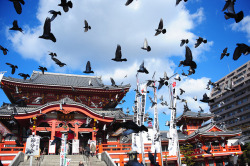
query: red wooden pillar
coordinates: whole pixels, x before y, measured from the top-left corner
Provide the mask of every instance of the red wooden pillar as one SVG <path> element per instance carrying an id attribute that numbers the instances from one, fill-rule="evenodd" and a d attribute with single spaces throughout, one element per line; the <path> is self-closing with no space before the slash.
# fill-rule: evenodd
<path id="1" fill-rule="evenodd" d="M 51 139 L 53 140 L 55 135 L 56 121 L 57 120 L 52 120 L 52 124 L 51 135 Z"/>
<path id="2" fill-rule="evenodd" d="M 124 166 L 124 156 L 125 155 L 121 154 L 119 155 L 120 165 L 120 166 Z"/>
<path id="3" fill-rule="evenodd" d="M 142 161 L 142 155 L 143 154 L 139 153 L 139 163 L 143 162 Z"/>
<path id="4" fill-rule="evenodd" d="M 162 161 L 161 163 L 162 158 L 161 157 L 161 153 L 157 153 L 158 161 L 159 165 L 162 166 Z"/>
<path id="5" fill-rule="evenodd" d="M 209 166 L 209 163 L 208 158 L 203 159 L 205 160 L 205 166 Z"/>

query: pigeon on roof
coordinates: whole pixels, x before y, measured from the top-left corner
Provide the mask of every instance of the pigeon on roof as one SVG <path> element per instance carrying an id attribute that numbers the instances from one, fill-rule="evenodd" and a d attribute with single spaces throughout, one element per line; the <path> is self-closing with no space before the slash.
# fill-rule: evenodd
<path id="1" fill-rule="evenodd" d="M 43 31 L 43 35 L 38 37 L 41 38 L 48 40 L 53 40 L 51 41 L 56 42 L 56 39 L 54 35 L 53 34 L 52 32 L 51 34 L 51 20 L 48 16 L 45 21 Z"/>
<path id="2" fill-rule="evenodd" d="M 56 15 L 61 15 L 61 12 L 59 11 L 50 10 L 49 13 L 52 14 L 51 21 L 51 22 L 58 16 Z"/>
<path id="3" fill-rule="evenodd" d="M 22 13 L 22 8 L 21 4 L 24 5 L 25 4 L 24 0 L 9 0 L 9 1 L 13 2 L 14 7 L 17 13 L 20 14 Z"/>
<path id="4" fill-rule="evenodd" d="M 19 73 L 18 75 L 22 77 L 23 77 L 24 81 L 25 80 L 29 77 L 31 76 L 29 74 Z"/>
<path id="5" fill-rule="evenodd" d="M 243 19 L 244 15 L 243 11 L 241 11 L 236 14 L 234 9 L 235 1 L 237 0 L 226 0 L 226 4 L 224 6 L 222 10 L 223 11 L 227 10 L 228 11 L 223 13 L 225 14 L 224 16 L 226 20 L 230 18 L 234 18 L 236 23 L 240 22 Z"/>
<path id="6" fill-rule="evenodd" d="M 44 74 L 44 71 L 47 71 L 47 68 L 45 67 L 39 66 L 39 68 L 38 69 L 42 71 L 42 74 Z"/>
<path id="7" fill-rule="evenodd" d="M 72 2 L 70 1 L 67 2 L 67 0 L 61 0 L 61 3 L 57 5 L 63 7 L 64 12 L 68 12 L 69 8 L 72 8 L 73 6 Z"/>
<path id="8" fill-rule="evenodd" d="M 91 29 L 91 25 L 90 27 L 88 23 L 85 19 L 84 21 L 84 25 L 83 29 L 84 27 L 84 32 L 86 32 Z"/>
<path id="9" fill-rule="evenodd" d="M 155 32 L 155 36 L 159 35 L 161 33 L 165 34 L 166 33 L 166 29 L 163 29 L 163 22 L 162 18 L 161 18 L 157 29 L 155 29 L 156 33 Z"/>
<path id="10" fill-rule="evenodd" d="M 115 54 L 115 58 L 113 58 L 111 59 L 118 62 L 127 61 L 127 59 L 125 58 L 122 59 L 122 56 L 121 47 L 118 43 Z"/>
<path id="11" fill-rule="evenodd" d="M 13 30 L 22 32 L 23 34 L 23 32 L 22 28 L 19 27 L 16 19 L 15 21 L 14 19 L 13 23 L 13 27 L 9 28 L 9 30 Z"/>

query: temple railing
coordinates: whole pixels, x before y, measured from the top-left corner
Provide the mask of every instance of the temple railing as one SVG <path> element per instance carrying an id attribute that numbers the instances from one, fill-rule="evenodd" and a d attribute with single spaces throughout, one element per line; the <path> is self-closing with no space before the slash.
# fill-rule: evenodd
<path id="1" fill-rule="evenodd" d="M 101 160 L 105 162 L 108 166 L 116 166 L 115 162 L 113 161 L 109 154 L 105 151 L 103 152 L 102 152 L 101 156 Z"/>
<path id="2" fill-rule="evenodd" d="M 19 163 L 24 161 L 24 153 L 23 152 L 19 152 L 16 156 L 12 161 L 9 166 L 15 166 L 19 165 Z"/>

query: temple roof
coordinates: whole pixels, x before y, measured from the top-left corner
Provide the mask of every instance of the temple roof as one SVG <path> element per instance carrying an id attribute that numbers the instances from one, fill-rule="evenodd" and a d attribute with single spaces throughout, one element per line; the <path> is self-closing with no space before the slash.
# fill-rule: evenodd
<path id="1" fill-rule="evenodd" d="M 92 85 L 91 88 L 102 88 L 107 87 L 113 89 L 115 89 L 125 87 L 130 87 L 129 83 L 128 85 L 113 87 L 115 86 L 108 86 L 104 85 L 101 79 L 101 77 L 95 76 L 77 75 L 71 74 L 67 74 L 55 73 L 45 72 L 43 75 L 42 72 L 37 71 L 33 71 L 32 75 L 31 75 L 30 79 L 25 79 L 27 80 L 17 78 L 7 77 L 3 77 L 3 79 L 2 80 L 19 83 L 28 84 L 45 85 L 64 86 L 71 86 L 79 88 L 86 87 L 90 88 L 89 84 L 89 80 L 91 80 Z"/>

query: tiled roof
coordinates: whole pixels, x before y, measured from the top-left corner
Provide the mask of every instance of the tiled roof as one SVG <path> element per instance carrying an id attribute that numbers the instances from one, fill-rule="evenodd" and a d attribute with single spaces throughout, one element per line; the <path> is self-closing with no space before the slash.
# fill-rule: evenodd
<path id="1" fill-rule="evenodd" d="M 130 87 L 130 84 L 116 87 L 104 85 L 101 79 L 101 77 L 93 76 L 80 75 L 68 74 L 53 73 L 45 72 L 43 75 L 42 72 L 37 71 L 33 71 L 32 75 L 31 75 L 30 79 L 25 79 L 27 80 L 9 77 L 3 77 L 3 80 L 16 82 L 23 83 L 33 84 L 42 85 L 49 85 L 68 86 L 72 86 L 77 88 L 86 87 L 90 87 L 89 84 L 89 81 L 90 79 L 93 86 L 90 86 L 93 88 L 102 88 L 107 87 L 111 89 L 115 89 L 119 88 Z"/>
<path id="2" fill-rule="evenodd" d="M 213 114 L 209 113 L 201 113 L 190 111 L 185 111 L 187 112 L 183 112 L 183 114 L 182 114 L 178 117 L 176 118 L 177 122 L 183 118 L 181 117 L 190 117 L 198 119 L 204 119 L 205 117 L 205 119 L 213 117 L 215 115 L 212 113 Z"/>
<path id="3" fill-rule="evenodd" d="M 162 140 L 165 141 L 169 139 L 167 136 L 168 136 L 169 131 L 160 131 L 161 137 Z M 187 135 L 184 134 L 178 130 L 177 132 L 178 136 L 178 140 L 186 140 L 187 136 Z"/>

